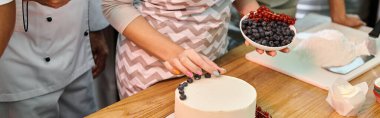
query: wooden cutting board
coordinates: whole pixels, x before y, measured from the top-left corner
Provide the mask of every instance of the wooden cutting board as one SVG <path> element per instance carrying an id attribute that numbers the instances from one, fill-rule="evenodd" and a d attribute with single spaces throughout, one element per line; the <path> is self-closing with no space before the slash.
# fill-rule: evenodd
<path id="1" fill-rule="evenodd" d="M 261 55 L 255 52 L 251 52 L 246 54 L 246 58 L 251 61 L 267 67 L 295 78 L 296 79 L 300 80 L 313 85 L 321 88 L 327 90 L 329 86 L 333 83 L 335 79 L 344 79 L 349 81 L 357 77 L 365 72 L 370 71 L 374 67 L 380 63 L 380 55 L 378 52 L 375 56 L 375 57 L 363 65 L 351 72 L 345 75 L 343 75 L 332 73 L 310 62 L 305 61 L 301 61 L 301 54 L 292 51 L 286 54 L 282 53 L 278 53 L 278 55 L 274 57 L 267 56 L 266 54 Z M 326 23 L 314 27 L 307 30 L 304 32 L 311 33 L 316 32 L 325 29 L 333 29 L 338 30 L 344 34 L 348 39 L 356 42 L 357 41 L 368 40 L 368 33 L 333 23 Z M 298 44 L 301 39 L 296 39 L 294 44 L 290 48 L 292 49 Z M 377 47 L 379 47 L 379 41 L 377 41 Z M 377 48 L 379 53 L 380 48 Z"/>

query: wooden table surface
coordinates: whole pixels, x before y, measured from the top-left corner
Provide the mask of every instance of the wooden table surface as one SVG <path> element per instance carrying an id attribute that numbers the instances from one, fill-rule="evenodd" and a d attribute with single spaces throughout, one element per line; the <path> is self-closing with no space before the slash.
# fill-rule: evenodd
<path id="1" fill-rule="evenodd" d="M 227 75 L 236 77 L 244 80 L 256 88 L 258 96 L 257 101 L 257 105 L 262 107 L 262 109 L 267 111 L 274 117 L 305 117 L 309 118 L 318 117 L 342 117 L 335 112 L 328 104 L 325 100 L 327 96 L 327 91 L 314 86 L 273 70 L 249 61 L 245 59 L 245 54 L 253 50 L 254 48 L 241 45 L 228 53 L 215 62 L 229 71 L 225 74 Z M 136 94 L 111 105 L 88 116 L 88 118 L 117 118 L 128 117 L 147 118 L 145 117 L 163 118 L 174 112 L 174 91 L 181 82 L 186 80 L 183 78 L 160 82 Z M 380 73 L 380 66 L 376 66 L 375 68 L 365 73 L 350 82 L 351 84 L 355 84 L 366 81 L 366 82 L 371 83 Z M 359 113 L 359 117 L 371 118 L 380 117 L 380 106 L 378 102 L 371 105 L 365 105 L 366 107 Z"/>

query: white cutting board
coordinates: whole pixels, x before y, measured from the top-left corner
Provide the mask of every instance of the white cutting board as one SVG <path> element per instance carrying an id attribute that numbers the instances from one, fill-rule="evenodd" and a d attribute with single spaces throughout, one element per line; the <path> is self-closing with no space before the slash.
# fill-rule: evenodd
<path id="1" fill-rule="evenodd" d="M 264 54 L 262 56 L 254 51 L 246 54 L 246 58 L 251 61 L 256 63 L 267 67 L 290 76 L 305 82 L 321 88 L 327 90 L 329 86 L 333 83 L 335 79 L 344 79 L 350 81 L 355 78 L 374 67 L 380 63 L 380 55 L 378 52 L 375 57 L 363 65 L 351 72 L 345 75 L 343 75 L 332 73 L 317 66 L 311 62 L 300 61 L 300 53 L 290 52 L 285 54 L 283 53 L 277 53 L 277 56 L 273 57 L 268 56 Z M 341 31 L 349 40 L 357 41 L 366 40 L 368 39 L 368 33 L 347 27 L 333 23 L 325 23 L 327 24 L 322 24 L 305 31 L 310 33 L 319 31 L 325 29 L 333 29 Z M 300 39 L 296 39 L 294 45 L 290 46 L 291 50 L 295 45 L 297 45 Z M 379 47 L 379 41 L 377 41 L 377 47 Z M 380 48 L 377 48 L 379 53 Z"/>

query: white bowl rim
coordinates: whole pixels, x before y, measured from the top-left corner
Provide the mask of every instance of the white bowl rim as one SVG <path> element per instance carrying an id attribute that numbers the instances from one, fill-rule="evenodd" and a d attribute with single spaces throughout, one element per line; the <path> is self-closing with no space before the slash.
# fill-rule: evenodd
<path id="1" fill-rule="evenodd" d="M 263 45 L 260 44 L 253 41 L 245 35 L 243 31 L 241 25 L 242 27 L 242 21 L 246 19 L 247 19 L 249 14 L 245 15 L 245 16 L 241 18 L 239 25 L 240 31 L 245 39 L 247 41 L 253 46 L 257 48 L 262 49 L 268 51 L 274 51 L 281 50 L 287 47 L 293 43 L 294 43 L 294 41 L 296 37 L 297 32 L 296 31 L 296 27 L 295 29 L 294 25 L 290 25 L 289 28 L 294 31 L 295 35 L 293 37 L 292 41 L 288 44 L 283 46 L 277 47 L 271 47 Z"/>

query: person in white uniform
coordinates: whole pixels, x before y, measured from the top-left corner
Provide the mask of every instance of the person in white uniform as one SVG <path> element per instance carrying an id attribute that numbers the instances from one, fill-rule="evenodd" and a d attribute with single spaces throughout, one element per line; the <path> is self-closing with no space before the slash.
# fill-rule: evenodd
<path id="1" fill-rule="evenodd" d="M 108 25 L 105 19 L 97 16 L 102 16 L 102 13 L 89 12 L 93 7 L 91 3 L 94 0 L 62 0 L 58 1 L 52 0 L 35 0 L 31 1 L 21 0 L 15 0 L 16 6 L 16 17 L 14 31 L 8 44 L 0 60 L 0 118 L 77 118 L 85 116 L 97 110 L 93 95 L 93 78 L 92 67 L 94 67 L 94 62 L 89 37 L 91 32 L 97 33 Z M 96 40 L 91 43 L 105 42 L 103 41 L 96 41 L 103 38 L 92 38 Z M 101 47 L 99 44 L 93 44 L 92 48 Z M 5 3 L 9 0 L 0 0 L 0 3 Z M 103 55 L 95 55 L 95 60 Z M 0 21 L 6 18 L 1 16 Z M 92 35 L 95 36 L 101 36 L 101 34 Z"/>

